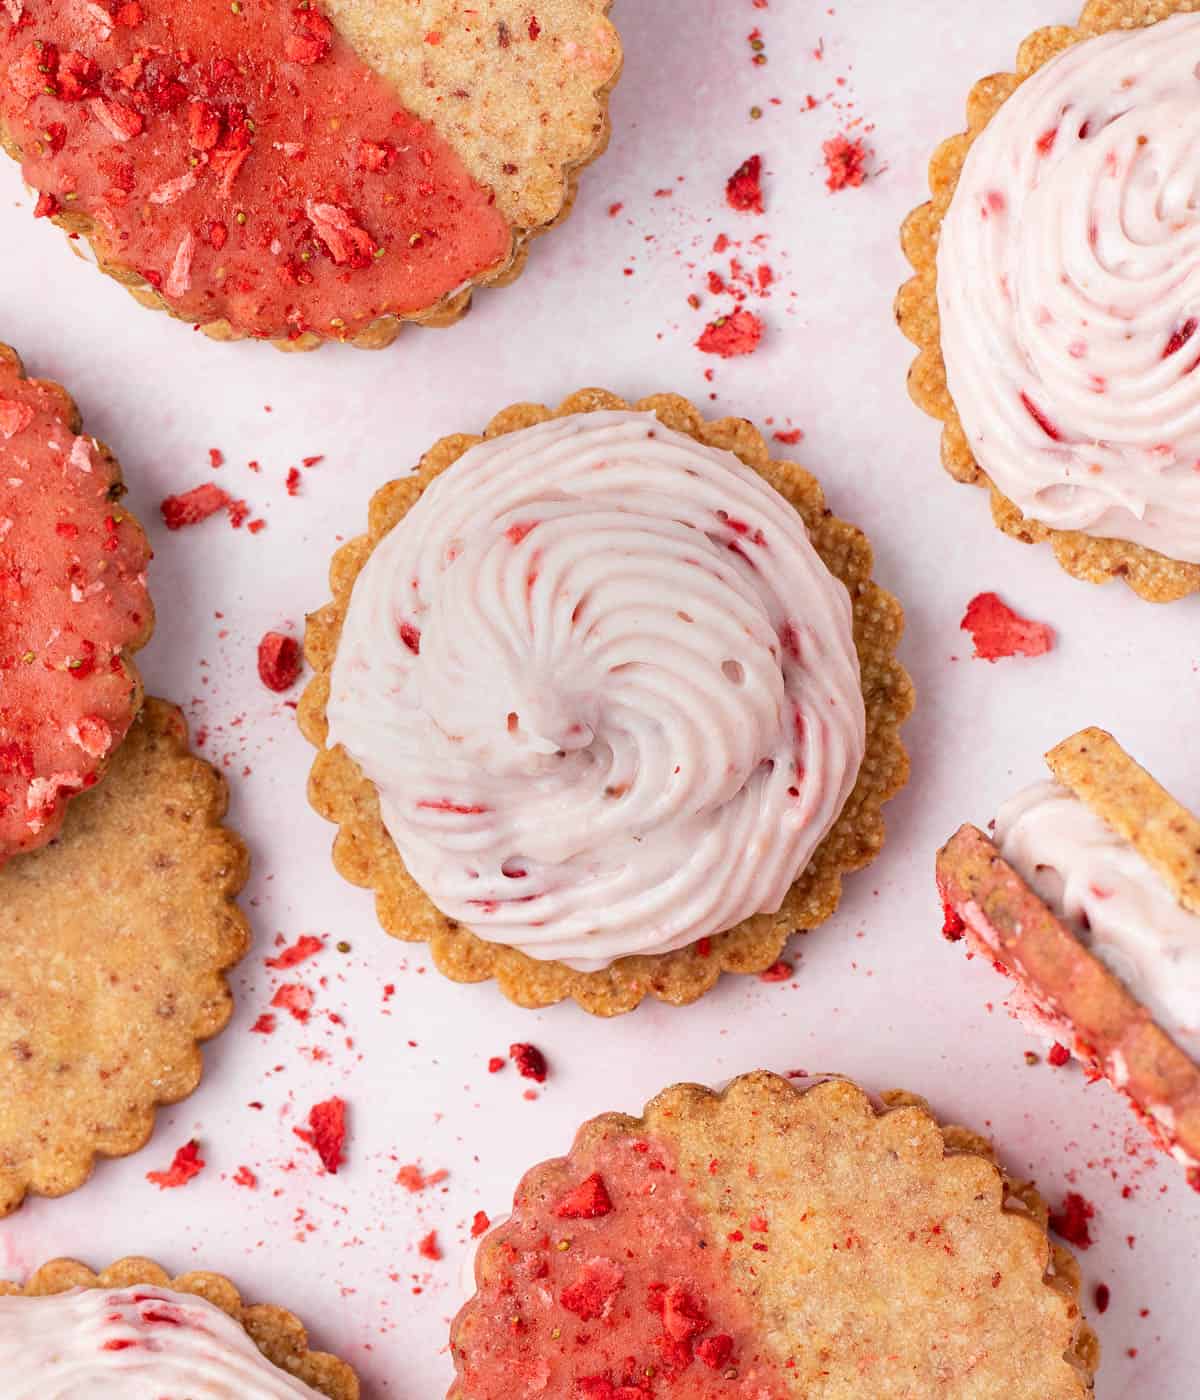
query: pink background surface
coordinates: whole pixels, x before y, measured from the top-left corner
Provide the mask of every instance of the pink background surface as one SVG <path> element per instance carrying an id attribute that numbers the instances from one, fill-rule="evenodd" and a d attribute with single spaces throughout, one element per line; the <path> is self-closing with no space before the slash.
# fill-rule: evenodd
<path id="1" fill-rule="evenodd" d="M 1200 1335 L 1187 1308 L 1200 1254 L 1200 1202 L 1104 1085 L 1087 1088 L 1079 1070 L 1025 1066 L 1033 1040 L 1004 1011 L 1005 983 L 940 940 L 932 854 L 962 820 L 987 821 L 1003 796 L 1043 773 L 1040 752 L 1086 722 L 1107 725 L 1184 800 L 1200 806 L 1194 742 L 1200 599 L 1156 610 L 1117 586 L 1095 591 L 992 529 L 983 495 L 954 485 L 937 467 L 937 429 L 909 405 L 903 383 L 911 351 L 893 327 L 891 300 L 906 271 L 895 237 L 903 215 L 923 197 L 925 163 L 936 141 L 961 127 L 962 102 L 974 78 L 1007 65 L 1029 29 L 1075 17 L 1062 0 L 963 5 L 945 0 L 822 6 L 740 0 L 624 0 L 616 10 L 628 50 L 610 154 L 588 174 L 571 222 L 535 248 L 527 275 L 510 291 L 483 295 L 463 325 L 446 332 L 411 332 L 378 356 L 338 348 L 293 358 L 256 345 L 218 346 L 132 304 L 124 292 L 69 255 L 57 230 L 34 221 L 14 167 L 0 169 L 0 337 L 17 345 L 33 373 L 61 379 L 78 397 L 89 430 L 114 444 L 157 551 L 152 580 L 161 620 L 142 666 L 151 692 L 179 700 L 232 780 L 232 822 L 249 839 L 255 866 L 245 905 L 255 927 L 255 948 L 233 978 L 238 1007 L 230 1029 L 209 1046 L 201 1090 L 159 1117 L 153 1143 L 130 1159 L 100 1164 L 89 1186 L 63 1201 L 33 1200 L 0 1227 L 0 1273 L 15 1277 L 60 1252 L 101 1265 L 125 1253 L 147 1253 L 177 1271 L 203 1267 L 230 1273 L 249 1298 L 285 1302 L 309 1321 L 316 1340 L 357 1364 L 368 1396 L 438 1397 L 452 1377 L 445 1345 L 474 1211 L 502 1214 L 523 1169 L 566 1148 L 579 1121 L 607 1108 L 632 1109 L 673 1080 L 716 1082 L 753 1067 L 844 1071 L 874 1089 L 900 1085 L 928 1096 L 941 1116 L 991 1132 L 1010 1168 L 1035 1176 L 1052 1201 L 1075 1188 L 1097 1204 L 1085 1287 L 1110 1286 L 1099 1396 L 1186 1396 L 1200 1365 Z M 554 400 L 587 383 L 635 396 L 665 388 L 806 436 L 794 453 L 820 476 L 835 509 L 870 533 L 882 582 L 905 601 L 909 630 L 902 652 L 921 693 L 908 731 L 914 781 L 888 811 L 889 843 L 874 868 L 849 881 L 839 915 L 795 947 L 796 979 L 776 986 L 734 977 L 690 1010 L 650 1004 L 614 1023 L 590 1019 L 571 1004 L 535 1015 L 510 1006 L 492 986 L 455 987 L 431 969 L 423 946 L 394 943 L 376 928 L 369 897 L 337 879 L 327 857 L 332 833 L 303 799 L 310 754 L 287 707 L 258 684 L 257 638 L 324 602 L 326 564 L 338 541 L 362 529 L 368 496 L 442 434 L 476 428 L 516 399 Z M 706 320 L 732 306 L 706 284 L 733 256 L 776 273 L 769 298 L 750 298 L 767 331 L 759 353 L 729 364 L 702 356 L 692 345 Z M 987 588 L 1059 630 L 1057 650 L 1038 661 L 976 662 L 958 625 L 969 597 Z M 246 500 L 269 524 L 256 538 L 220 519 L 172 536 L 160 526 L 159 499 L 210 479 Z M 348 1164 L 333 1178 L 291 1133 L 313 1103 L 334 1093 L 349 1102 Z M 834 196 L 824 189 L 820 144 L 861 117 L 876 155 L 869 183 Z M 723 205 L 724 178 L 756 150 L 767 167 L 767 216 L 737 215 Z M 248 1029 L 285 979 L 309 983 L 317 1000 L 308 1026 L 284 1015 L 271 1038 Z M 491 1077 L 486 1061 L 520 1039 L 543 1047 L 553 1071 L 533 1102 L 512 1067 Z M 144 1177 L 196 1135 L 209 1167 L 183 1191 L 158 1192 Z M 327 934 L 327 952 L 289 975 L 265 969 L 276 936 Z M 415 1196 L 394 1182 L 399 1165 L 450 1170 L 445 1184 Z M 283 486 L 288 466 L 324 453 L 292 499 Z M 415 1246 L 435 1228 L 446 1258 L 429 1264 Z M 755 67 L 746 35 L 758 24 L 768 61 Z M 259 1174 L 255 1193 L 230 1180 L 243 1163 Z M 746 244 L 719 257 L 710 251 L 719 233 Z M 228 460 L 212 473 L 210 446 Z"/>

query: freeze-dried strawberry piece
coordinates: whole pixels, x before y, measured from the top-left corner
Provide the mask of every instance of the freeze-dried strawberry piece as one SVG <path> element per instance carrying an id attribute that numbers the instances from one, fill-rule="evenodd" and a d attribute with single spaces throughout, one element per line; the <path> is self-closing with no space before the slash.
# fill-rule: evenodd
<path id="1" fill-rule="evenodd" d="M 760 343 L 763 335 L 762 321 L 753 313 L 743 308 L 739 308 L 727 316 L 718 317 L 706 327 L 696 343 L 698 349 L 705 353 L 717 355 L 722 358 L 733 358 L 753 353 Z"/>
<path id="2" fill-rule="evenodd" d="M 418 1244 L 418 1253 L 424 1258 L 435 1262 L 443 1259 L 443 1253 L 439 1244 L 436 1229 L 423 1237 Z"/>
<path id="3" fill-rule="evenodd" d="M 1096 1214 L 1094 1205 L 1078 1193 L 1068 1192 L 1059 1211 L 1051 1211 L 1049 1217 L 1050 1228 L 1073 1247 L 1083 1250 L 1090 1248 L 1094 1242 L 1090 1235 L 1089 1224 Z"/>
<path id="4" fill-rule="evenodd" d="M 181 1188 L 202 1171 L 206 1164 L 204 1159 L 199 1154 L 199 1143 L 193 1139 L 178 1149 L 169 1168 L 164 1171 L 151 1171 L 146 1174 L 146 1179 L 161 1189 Z"/>
<path id="5" fill-rule="evenodd" d="M 324 950 L 324 943 L 321 938 L 310 935 L 301 935 L 295 943 L 286 947 L 277 955 L 264 961 L 268 968 L 280 970 L 292 968 Z"/>
<path id="6" fill-rule="evenodd" d="M 337 1174 L 339 1167 L 345 1162 L 344 1147 L 346 1132 L 346 1105 L 343 1099 L 336 1096 L 313 1106 L 308 1116 L 308 1128 L 293 1128 L 293 1133 L 317 1152 L 326 1170 L 331 1174 Z"/>
<path id="7" fill-rule="evenodd" d="M 521 1076 L 541 1083 L 546 1080 L 548 1073 L 547 1063 L 542 1052 L 530 1043 L 515 1043 L 510 1046 L 509 1053 Z M 472 808 L 463 810 L 484 812 L 487 808 Z M 452 807 L 448 810 L 460 810 Z"/>
<path id="8" fill-rule="evenodd" d="M 355 223 L 347 210 L 336 204 L 309 200 L 305 207 L 305 211 L 321 241 L 325 244 L 330 256 L 336 264 L 360 268 L 369 266 L 376 249 L 375 242 L 367 231 Z"/>
<path id="9" fill-rule="evenodd" d="M 832 192 L 860 187 L 866 179 L 866 165 L 868 153 L 862 139 L 851 139 L 844 135 L 839 135 L 823 144 L 823 152 L 826 168 L 826 188 Z"/>
<path id="10" fill-rule="evenodd" d="M 730 1359 L 733 1349 L 733 1338 L 727 1334 L 718 1334 L 696 1342 L 694 1349 L 696 1357 L 708 1368 L 718 1370 L 726 1366 Z"/>
<path id="11" fill-rule="evenodd" d="M 293 10 L 291 32 L 286 38 L 284 47 L 285 57 L 291 61 L 307 65 L 317 63 L 331 52 L 334 33 L 332 23 L 314 7 Z"/>
<path id="12" fill-rule="evenodd" d="M 196 524 L 208 518 L 228 505 L 231 499 L 225 491 L 209 482 L 187 492 L 166 498 L 161 502 L 160 509 L 167 528 L 172 531 Z"/>
<path id="13" fill-rule="evenodd" d="M 378 173 L 391 168 L 396 158 L 396 148 L 389 142 L 377 142 L 364 139 L 359 142 L 356 155 L 356 164 L 358 169 L 372 173 Z"/>
<path id="14" fill-rule="evenodd" d="M 196 99 L 188 105 L 188 120 L 189 142 L 194 149 L 202 151 L 210 151 L 216 146 L 220 137 L 223 123 L 220 112 L 210 103 Z"/>
<path id="15" fill-rule="evenodd" d="M 144 118 L 133 108 L 110 99 L 96 98 L 90 103 L 91 112 L 116 142 L 127 142 L 141 134 L 145 125 Z"/>
<path id="16" fill-rule="evenodd" d="M 603 1316 L 610 1301 L 621 1288 L 625 1273 L 619 1266 L 609 1259 L 597 1257 L 587 1261 L 572 1284 L 562 1290 L 560 1298 L 563 1307 L 585 1321 L 593 1320 Z"/>
<path id="17" fill-rule="evenodd" d="M 264 685 L 273 692 L 282 693 L 292 688 L 298 679 L 303 665 L 300 645 L 296 638 L 272 631 L 265 634 L 259 643 L 257 655 L 258 673 Z"/>
<path id="18" fill-rule="evenodd" d="M 0 438 L 10 439 L 27 428 L 33 421 L 35 415 L 32 407 L 26 403 L 10 400 L 0 399 Z"/>
<path id="19" fill-rule="evenodd" d="M 756 154 L 748 158 L 728 180 L 726 188 L 726 199 L 731 208 L 741 212 L 764 213 L 764 202 L 761 180 L 762 161 L 760 156 Z"/>
<path id="20" fill-rule="evenodd" d="M 666 1335 L 676 1342 L 688 1341 L 708 1329 L 710 1322 L 702 1303 L 680 1286 L 672 1285 L 663 1296 L 663 1324 Z"/>
<path id="21" fill-rule="evenodd" d="M 970 632 L 973 638 L 975 657 L 990 662 L 1019 655 L 1037 657 L 1049 652 L 1055 644 L 1055 632 L 1049 625 L 1023 618 L 1009 607 L 993 592 L 979 594 L 971 600 L 960 625 L 961 629 Z"/>
<path id="22" fill-rule="evenodd" d="M 596 1219 L 607 1215 L 614 1209 L 602 1177 L 599 1173 L 593 1173 L 561 1198 L 554 1208 L 554 1214 L 561 1219 Z"/>

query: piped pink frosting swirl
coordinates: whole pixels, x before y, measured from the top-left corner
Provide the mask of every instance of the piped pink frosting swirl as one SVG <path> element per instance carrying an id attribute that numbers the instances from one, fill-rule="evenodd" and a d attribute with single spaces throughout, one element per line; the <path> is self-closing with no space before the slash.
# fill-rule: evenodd
<path id="1" fill-rule="evenodd" d="M 485 938 L 590 971 L 625 955 L 678 949 L 762 911 L 775 911 L 835 820 L 855 782 L 865 747 L 865 715 L 847 591 L 825 568 L 792 505 L 734 456 L 667 429 L 651 414 L 614 410 L 562 418 L 478 444 L 432 484 L 374 552 L 355 584 L 331 678 L 329 743 L 344 745 L 379 791 L 383 818 L 408 869 L 439 909 Z"/>
<path id="2" fill-rule="evenodd" d="M 270 1363 L 236 1321 L 205 1299 L 148 1285 L 121 1289 L 80 1289 L 45 1297 L 0 1297 L 0 1389 L 8 1400 L 159 1400 L 320 1400 L 317 1392 Z"/>
<path id="3" fill-rule="evenodd" d="M 1200 161 L 1200 14 L 1179 15 L 1142 29 L 1117 31 L 1076 43 L 1031 76 L 1004 102 L 971 147 L 941 233 L 938 279 L 942 347 L 950 389 L 972 451 L 994 484 L 1028 516 L 1053 527 L 1132 541 L 1184 562 L 1200 563 Z"/>

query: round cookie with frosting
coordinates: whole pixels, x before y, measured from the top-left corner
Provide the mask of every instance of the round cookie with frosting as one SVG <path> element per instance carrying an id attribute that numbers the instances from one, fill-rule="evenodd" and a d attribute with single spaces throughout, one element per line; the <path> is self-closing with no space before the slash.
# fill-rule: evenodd
<path id="1" fill-rule="evenodd" d="M 148 1396 L 214 1400 L 357 1400 L 361 1389 L 352 1368 L 334 1355 L 310 1350 L 304 1327 L 292 1313 L 273 1305 L 245 1305 L 228 1278 L 196 1271 L 172 1280 L 156 1263 L 129 1257 L 98 1274 L 74 1260 L 58 1259 L 43 1266 L 22 1286 L 0 1282 L 0 1358 L 8 1400 L 145 1400 Z"/>
<path id="2" fill-rule="evenodd" d="M 762 1071 L 735 1080 L 721 1095 L 690 1084 L 667 1089 L 637 1119 L 610 1113 L 583 1126 L 568 1156 L 534 1168 L 517 1188 L 511 1216 L 480 1240 L 475 1265 L 476 1292 L 452 1325 L 451 1347 L 457 1375 L 449 1400 L 506 1400 L 517 1392 L 553 1400 L 784 1399 L 848 1400 L 899 1394 L 917 1400 L 1082 1400 L 1091 1393 L 1099 1346 L 1079 1311 L 1079 1270 L 1070 1253 L 1048 1240 L 1046 1207 L 1031 1187 L 1015 1184 L 998 1168 L 986 1141 L 961 1128 L 941 1128 L 920 1099 L 888 1094 L 878 1105 L 848 1080 L 830 1079 L 802 1088 Z"/>
<path id="3" fill-rule="evenodd" d="M 125 490 L 118 464 L 107 447 L 84 433 L 76 406 L 58 384 L 26 378 L 17 353 L 0 344 L 0 867 L 12 856 L 42 846 L 59 833 L 69 800 L 97 783 L 140 709 L 143 688 L 131 656 L 149 639 L 155 619 L 144 576 L 151 553 L 140 524 L 121 503 Z"/>
<path id="4" fill-rule="evenodd" d="M 708 423 L 684 400 L 664 395 L 633 406 L 600 391 L 582 391 L 555 411 L 523 404 L 497 415 L 481 438 L 458 435 L 434 445 L 414 476 L 385 485 L 372 500 L 368 533 L 340 550 L 331 569 L 333 601 L 309 619 L 306 650 L 316 673 L 299 707 L 302 729 L 319 750 L 309 782 L 312 805 L 339 826 L 334 862 L 346 879 L 375 889 L 380 922 L 398 938 L 428 941 L 439 969 L 460 982 L 495 977 L 512 1000 L 535 1007 L 570 997 L 598 1015 L 627 1011 L 649 993 L 676 1004 L 696 1000 L 725 971 L 760 972 L 776 961 L 789 934 L 816 926 L 837 908 L 843 874 L 869 862 L 883 842 L 881 807 L 908 775 L 898 729 L 912 707 L 912 684 L 893 656 L 903 626 L 900 606 L 871 580 L 871 551 L 861 532 L 832 516 L 814 479 L 795 464 L 771 461 L 764 439 L 743 419 Z"/>
<path id="5" fill-rule="evenodd" d="M 1073 1053 L 1094 1077 L 1105 1077 L 1131 1102 L 1157 1142 L 1187 1168 L 1189 1181 L 1200 1191 L 1200 820 L 1180 805 L 1104 731 L 1089 728 L 1064 741 L 1046 756 L 1053 779 L 1027 788 L 1000 807 L 990 838 L 972 825 L 963 826 L 937 856 L 937 880 L 946 911 L 945 934 L 952 942 L 964 939 L 1019 984 L 1013 1008 L 1033 1027 L 1055 1043 L 1052 1055 L 1061 1064 Z"/>
<path id="6" fill-rule="evenodd" d="M 942 462 L 957 480 L 989 486 L 995 522 L 1018 541 L 1050 541 L 1063 569 L 1095 584 L 1121 577 L 1145 599 L 1170 602 L 1200 589 L 1200 237 L 1192 162 L 1196 73 L 1200 60 L 1200 14 L 1192 0 L 1089 0 L 1077 26 L 1043 29 L 1025 40 L 1015 71 L 981 80 L 968 101 L 968 131 L 942 144 L 930 164 L 931 201 L 909 216 L 902 241 L 917 275 L 901 290 L 896 309 L 901 329 L 921 349 L 908 379 L 915 403 L 943 423 Z"/>
<path id="7" fill-rule="evenodd" d="M 566 216 L 579 173 L 608 143 L 607 98 L 620 70 L 621 44 L 606 15 L 612 0 L 481 0 L 470 7 L 448 0 L 409 5 L 385 0 L 198 0 L 182 5 L 162 0 L 6 0 L 0 10 L 0 139 L 37 195 L 36 212 L 89 242 L 98 264 L 148 306 L 163 308 L 219 339 L 258 338 L 288 349 L 312 349 L 331 339 L 374 349 L 391 343 L 405 322 L 450 325 L 467 309 L 474 287 L 510 282 L 522 269 L 530 239 Z"/>

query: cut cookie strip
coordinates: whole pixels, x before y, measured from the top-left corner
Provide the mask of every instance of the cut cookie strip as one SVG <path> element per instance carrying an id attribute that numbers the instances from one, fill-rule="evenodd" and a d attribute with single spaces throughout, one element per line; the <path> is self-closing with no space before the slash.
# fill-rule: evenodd
<path id="1" fill-rule="evenodd" d="M 39 196 L 37 211 L 90 242 L 99 264 L 149 306 L 162 307 L 220 339 L 254 337 L 305 350 L 333 338 L 372 349 L 392 342 L 405 320 L 448 325 L 466 310 L 474 286 L 509 282 L 521 271 L 529 240 L 566 215 L 579 170 L 603 150 L 608 138 L 607 98 L 622 63 L 619 39 L 606 17 L 610 0 L 547 0 L 534 11 L 515 0 L 424 0 L 418 7 L 379 0 L 257 0 L 252 5 L 205 0 L 182 6 L 154 0 L 120 6 L 47 0 L 0 27 L 0 137 Z"/>
<path id="2" fill-rule="evenodd" d="M 232 899 L 244 884 L 249 859 L 240 840 L 220 825 L 226 802 L 225 781 L 206 763 L 189 753 L 184 719 L 174 706 L 148 699 L 102 783 L 73 803 L 59 838 L 41 850 L 8 863 L 0 875 L 0 1217 L 19 1206 L 27 1192 L 58 1197 L 84 1184 L 96 1156 L 122 1156 L 141 1148 L 150 1134 L 156 1106 L 181 1100 L 197 1086 L 203 1069 L 198 1043 L 224 1028 L 233 1005 L 224 975 L 249 946 L 246 922 Z"/>
<path id="3" fill-rule="evenodd" d="M 150 638 L 154 613 L 144 579 L 150 552 L 140 524 L 121 504 L 124 488 L 118 463 L 104 445 L 81 433 L 80 417 L 70 397 L 55 383 L 26 379 L 17 353 L 0 344 L 0 867 L 13 855 L 43 845 L 58 833 L 71 798 L 95 785 L 136 715 L 142 699 L 141 681 L 130 657 Z"/>
<path id="4" fill-rule="evenodd" d="M 632 407 L 599 391 L 584 391 L 553 411 L 521 404 L 497 416 L 482 438 L 448 437 L 426 454 L 418 476 L 386 485 L 371 502 L 370 533 L 339 552 L 331 573 L 334 601 L 310 619 L 306 648 L 317 675 L 301 703 L 301 727 L 318 748 L 309 799 L 340 827 L 334 861 L 349 880 L 375 888 L 381 923 L 397 937 L 428 940 L 440 969 L 460 981 L 494 977 L 520 1005 L 544 1005 L 570 995 L 597 1015 L 629 1010 L 649 992 L 675 1004 L 696 1000 L 724 971 L 760 971 L 775 962 L 789 933 L 814 927 L 835 910 L 843 872 L 863 866 L 882 844 L 881 806 L 908 774 L 897 728 L 912 708 L 912 685 L 893 657 L 903 620 L 899 605 L 871 581 L 871 552 L 860 532 L 831 515 L 813 478 L 792 463 L 772 462 L 762 437 L 743 419 L 707 424 L 686 401 L 664 395 Z"/>
<path id="5" fill-rule="evenodd" d="M 1102 731 L 1091 729 L 1070 738 L 1047 755 L 1058 782 L 1031 787 L 1000 809 L 993 841 L 973 826 L 962 827 L 937 857 L 937 883 L 947 910 L 946 936 L 963 937 L 1020 984 L 1020 1005 L 1034 1023 L 1126 1095 L 1160 1143 L 1189 1169 L 1190 1179 L 1200 1185 L 1200 919 L 1188 906 L 1200 868 L 1197 822 Z"/>
<path id="6" fill-rule="evenodd" d="M 304 1327 L 293 1314 L 276 1305 L 245 1305 L 228 1278 L 194 1271 L 173 1280 L 159 1266 L 145 1259 L 127 1258 L 96 1274 L 75 1260 L 59 1259 L 40 1267 L 24 1286 L 0 1282 L 0 1354 L 9 1400 L 65 1400 L 102 1395 L 108 1400 L 141 1400 L 150 1395 L 186 1396 L 190 1400 L 359 1400 L 359 1384 L 351 1366 L 334 1356 L 310 1350 Z"/>
<path id="7" fill-rule="evenodd" d="M 942 462 L 956 479 L 990 487 L 995 523 L 1022 542 L 1049 541 L 1064 570 L 1094 583 L 1120 577 L 1149 601 L 1169 601 L 1200 590 L 1200 437 L 1195 428 L 1200 402 L 1198 315 L 1193 276 L 1199 223 L 1181 171 L 1193 146 L 1195 70 L 1200 62 L 1200 19 L 1191 0 L 1089 0 L 1076 27 L 1038 30 L 1020 47 L 1016 73 L 986 77 L 971 91 L 967 131 L 938 147 L 930 166 L 931 202 L 914 211 L 903 228 L 904 249 L 917 274 L 900 292 L 896 311 L 902 332 L 920 348 L 908 380 L 914 402 L 943 423 Z"/>
<path id="8" fill-rule="evenodd" d="M 1099 1349 L 1079 1310 L 1076 1261 L 1047 1237 L 1045 1207 L 1032 1188 L 1015 1185 L 997 1167 L 985 1142 L 961 1128 L 940 1128 L 920 1099 L 891 1094 L 881 1111 L 853 1083 L 833 1079 L 802 1090 L 771 1074 L 740 1077 L 721 1095 L 690 1085 L 666 1090 L 636 1119 L 611 1113 L 583 1126 L 568 1157 L 534 1168 L 517 1189 L 511 1218 L 482 1239 L 476 1260 L 476 1294 L 455 1320 L 451 1341 L 457 1376 L 450 1400 L 505 1400 L 515 1393 L 608 1400 L 666 1396 L 833 1400 L 900 1394 L 919 1400 L 1073 1400 L 1090 1395 Z"/>

